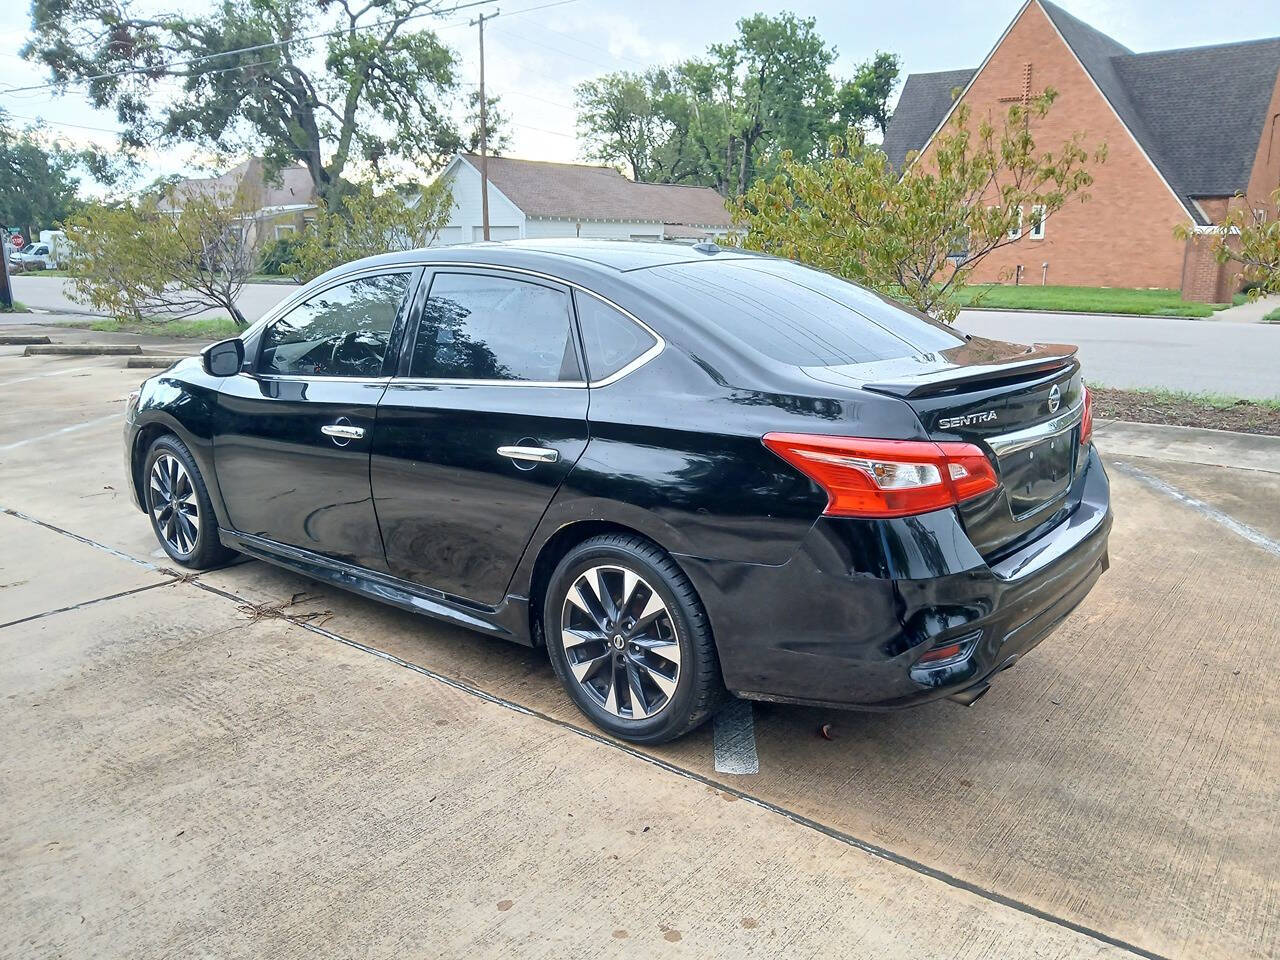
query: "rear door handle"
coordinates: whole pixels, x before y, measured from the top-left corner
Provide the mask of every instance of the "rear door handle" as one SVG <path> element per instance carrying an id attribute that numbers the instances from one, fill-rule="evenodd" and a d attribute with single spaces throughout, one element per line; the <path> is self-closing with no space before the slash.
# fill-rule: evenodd
<path id="1" fill-rule="evenodd" d="M 514 445 L 497 447 L 497 453 L 501 456 L 517 460 L 539 463 L 553 463 L 559 460 L 559 451 L 553 448 L 525 446 Z"/>
<path id="2" fill-rule="evenodd" d="M 353 439 L 360 439 L 364 437 L 365 432 L 364 428 L 358 427 L 348 424 L 329 424 L 321 427 L 321 432 L 327 436 L 336 438 Z"/>

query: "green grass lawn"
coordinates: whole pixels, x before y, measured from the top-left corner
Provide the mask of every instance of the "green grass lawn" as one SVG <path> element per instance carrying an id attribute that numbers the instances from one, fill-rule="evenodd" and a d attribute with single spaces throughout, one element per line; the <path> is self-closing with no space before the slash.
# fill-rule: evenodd
<path id="1" fill-rule="evenodd" d="M 31 312 L 27 306 L 19 301 L 15 300 L 14 299 L 12 308 L 6 308 L 0 305 L 0 312 L 25 313 Z"/>
<path id="2" fill-rule="evenodd" d="M 1210 317 L 1215 310 L 1225 308 L 1231 304 L 1210 304 L 1185 301 L 1176 289 L 1139 289 L 1063 286 L 1008 285 L 973 285 L 960 291 L 957 298 L 962 305 L 1006 309 L 1014 309 L 1191 317 Z"/>
<path id="3" fill-rule="evenodd" d="M 201 339 L 215 341 L 237 336 L 241 331 L 229 317 L 211 317 L 142 322 L 117 318 L 101 319 L 88 324 L 89 329 L 103 332 L 141 334 L 187 339 Z"/>
<path id="4" fill-rule="evenodd" d="M 1280 324 L 1280 307 L 1266 314 L 1260 322 Z"/>

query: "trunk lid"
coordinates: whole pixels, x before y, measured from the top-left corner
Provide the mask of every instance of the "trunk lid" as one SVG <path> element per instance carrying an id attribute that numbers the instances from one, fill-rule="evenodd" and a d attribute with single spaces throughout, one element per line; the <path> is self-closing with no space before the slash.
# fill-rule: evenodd
<path id="1" fill-rule="evenodd" d="M 969 537 L 984 558 L 993 559 L 1014 550 L 1060 520 L 1068 508 L 1070 488 L 1086 462 L 1078 440 L 1084 392 L 1073 346 L 1048 344 L 1021 345 L 975 338 L 949 351 L 844 367 L 806 368 L 812 378 L 898 397 L 911 407 L 931 439 L 969 442 L 981 447 L 995 467 L 1001 486 L 992 493 L 964 502 L 958 509 Z"/>

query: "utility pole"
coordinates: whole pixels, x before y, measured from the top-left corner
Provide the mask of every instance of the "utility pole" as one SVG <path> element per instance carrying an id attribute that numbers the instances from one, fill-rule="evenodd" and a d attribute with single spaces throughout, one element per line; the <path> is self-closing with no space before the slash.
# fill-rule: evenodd
<path id="1" fill-rule="evenodd" d="M 482 222 L 483 240 L 490 241 L 489 200 L 488 194 L 489 184 L 487 170 L 487 111 L 485 87 L 484 52 L 484 22 L 497 17 L 500 11 L 496 11 L 489 15 L 479 14 L 476 20 L 471 21 L 471 25 L 479 25 L 479 54 L 480 62 L 479 75 L 480 121 L 481 130 L 480 149 L 482 192 Z"/>

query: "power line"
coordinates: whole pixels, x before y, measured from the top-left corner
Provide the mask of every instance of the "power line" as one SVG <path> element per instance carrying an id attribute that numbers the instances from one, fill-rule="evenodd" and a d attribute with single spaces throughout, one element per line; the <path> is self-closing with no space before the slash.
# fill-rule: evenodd
<path id="1" fill-rule="evenodd" d="M 66 82 L 57 82 L 0 90 L 0 94 L 12 94 L 56 88 L 68 83 L 74 85 L 115 77 L 147 73 L 183 66 L 191 66 L 217 58 L 283 47 L 299 43 L 345 34 L 355 30 L 367 30 L 385 26 L 401 24 L 421 18 L 442 16 L 462 10 L 492 3 L 497 0 L 471 0 L 448 9 L 427 11 L 399 19 L 390 19 L 357 26 L 338 29 L 280 41 L 249 46 L 166 63 L 103 73 Z M 545 6 L 554 6 L 570 0 L 561 0 Z"/>

